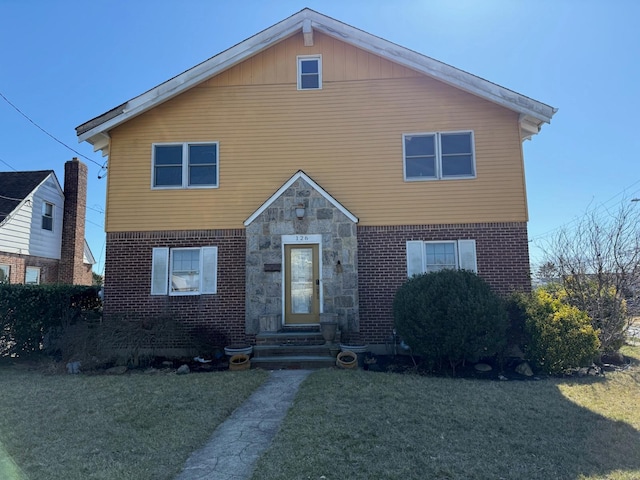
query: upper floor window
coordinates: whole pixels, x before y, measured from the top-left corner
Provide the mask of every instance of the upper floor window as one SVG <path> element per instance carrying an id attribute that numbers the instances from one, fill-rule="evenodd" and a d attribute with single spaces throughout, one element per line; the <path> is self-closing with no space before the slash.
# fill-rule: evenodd
<path id="1" fill-rule="evenodd" d="M 42 209 L 42 229 L 53 231 L 53 219 L 54 205 L 47 202 L 43 202 Z"/>
<path id="2" fill-rule="evenodd" d="M 206 143 L 160 144 L 153 144 L 153 173 L 152 188 L 187 188 L 218 187 L 218 142 Z"/>
<path id="3" fill-rule="evenodd" d="M 314 56 L 297 56 L 298 66 L 298 90 L 315 89 L 322 89 L 322 64 L 320 55 Z"/>
<path id="4" fill-rule="evenodd" d="M 424 180 L 462 178 L 475 178 L 475 162 L 473 132 L 441 132 L 418 134 L 403 134 L 404 162 L 404 170 L 405 180 Z"/>

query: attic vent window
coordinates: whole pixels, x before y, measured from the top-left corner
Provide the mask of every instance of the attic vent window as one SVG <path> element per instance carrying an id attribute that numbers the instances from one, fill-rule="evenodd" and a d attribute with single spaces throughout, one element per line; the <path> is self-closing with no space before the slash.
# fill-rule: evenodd
<path id="1" fill-rule="evenodd" d="M 305 90 L 322 89 L 322 64 L 320 55 L 316 55 L 312 56 L 297 56 L 298 66 L 298 90 Z"/>
<path id="2" fill-rule="evenodd" d="M 53 215 L 54 205 L 48 202 L 44 202 L 42 208 L 42 229 L 46 230 L 53 231 Z"/>

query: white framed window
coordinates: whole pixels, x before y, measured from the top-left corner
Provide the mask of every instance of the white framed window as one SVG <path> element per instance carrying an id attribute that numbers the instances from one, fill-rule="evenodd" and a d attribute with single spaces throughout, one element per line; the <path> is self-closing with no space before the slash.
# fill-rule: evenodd
<path id="1" fill-rule="evenodd" d="M 151 295 L 169 295 L 173 296 L 211 294 L 217 293 L 217 247 L 212 247 L 154 248 L 152 254 L 152 268 Z"/>
<path id="2" fill-rule="evenodd" d="M 10 265 L 2 264 L 0 264 L 0 283 L 9 283 L 10 279 Z"/>
<path id="3" fill-rule="evenodd" d="M 42 229 L 46 230 L 53 231 L 53 226 L 54 204 L 47 202 L 43 202 L 42 209 Z"/>
<path id="4" fill-rule="evenodd" d="M 152 188 L 156 189 L 175 188 L 218 188 L 219 179 L 218 142 L 209 142 L 207 143 L 183 143 L 153 144 L 152 152 Z"/>
<path id="5" fill-rule="evenodd" d="M 472 239 L 466 239 L 462 240 L 436 241 L 407 241 L 406 245 L 407 263 L 407 273 L 408 277 L 425 273 L 433 272 L 445 269 L 460 269 L 467 270 L 477 273 L 476 247 L 476 241 Z"/>
<path id="6" fill-rule="evenodd" d="M 322 60 L 321 55 L 314 55 L 310 56 L 297 56 L 297 79 L 298 90 L 313 90 L 322 89 Z"/>
<path id="7" fill-rule="evenodd" d="M 472 131 L 461 131 L 457 132 L 444 132 L 403 134 L 403 153 L 404 177 L 406 181 L 471 178 L 475 178 L 475 164 L 474 139 Z"/>
<path id="8" fill-rule="evenodd" d="M 25 284 L 36 285 L 40 284 L 41 278 L 41 270 L 39 267 L 35 267 L 27 266 L 25 274 Z"/>

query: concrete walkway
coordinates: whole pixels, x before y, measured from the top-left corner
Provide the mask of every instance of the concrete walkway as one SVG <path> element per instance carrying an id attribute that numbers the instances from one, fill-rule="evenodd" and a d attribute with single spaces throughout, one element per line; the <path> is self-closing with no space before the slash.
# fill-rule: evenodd
<path id="1" fill-rule="evenodd" d="M 182 472 L 175 480 L 244 480 L 249 479 L 260 456 L 269 446 L 288 410 L 302 382 L 309 374 L 310 370 L 280 370 L 271 372 L 270 378 L 260 387 L 224 422 L 216 429 L 207 444 L 188 459 Z"/>

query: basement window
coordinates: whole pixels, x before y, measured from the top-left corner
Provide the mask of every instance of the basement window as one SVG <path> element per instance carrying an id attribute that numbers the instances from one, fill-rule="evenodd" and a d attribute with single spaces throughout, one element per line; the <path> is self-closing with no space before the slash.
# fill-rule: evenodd
<path id="1" fill-rule="evenodd" d="M 322 74 L 321 55 L 315 55 L 313 56 L 297 56 L 298 68 L 298 90 L 305 90 L 322 89 Z"/>

